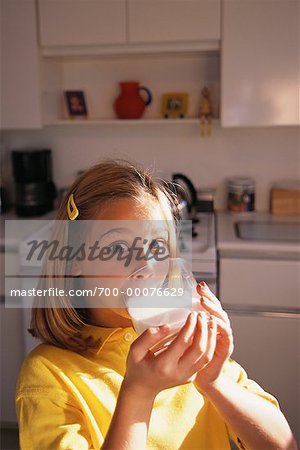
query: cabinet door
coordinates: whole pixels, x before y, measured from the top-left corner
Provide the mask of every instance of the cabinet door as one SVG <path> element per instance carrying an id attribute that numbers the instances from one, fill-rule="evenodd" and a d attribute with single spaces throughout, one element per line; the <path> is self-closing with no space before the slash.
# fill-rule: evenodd
<path id="1" fill-rule="evenodd" d="M 295 125 L 299 123 L 299 0 L 223 0 L 222 45 L 222 71 L 221 78 L 222 88 L 221 111 L 222 126 L 258 126 L 281 125 Z"/>
<path id="2" fill-rule="evenodd" d="M 39 0 L 39 14 L 40 36 L 42 46 L 70 46 L 112 44 L 116 44 L 125 43 L 126 37 L 126 31 L 125 0 Z"/>
<path id="3" fill-rule="evenodd" d="M 300 262 L 296 261 L 230 258 L 221 258 L 219 267 L 220 285 L 220 299 L 224 305 L 233 305 L 236 307 L 243 307 L 247 306 L 258 307 L 268 310 L 272 308 L 296 309 L 299 308 L 300 291 L 299 279 L 300 269 Z"/>
<path id="4" fill-rule="evenodd" d="M 254 379 L 262 388 L 276 397 L 279 402 L 280 407 L 287 419 L 294 433 L 300 442 L 299 391 L 299 343 L 300 317 L 285 318 L 278 315 L 274 317 L 270 317 L 238 315 L 228 311 L 233 332 L 234 342 L 234 351 L 232 358 L 238 362 L 246 371 L 250 379 Z"/>
<path id="5" fill-rule="evenodd" d="M 220 39 L 220 0 L 128 0 L 129 30 L 129 43 L 176 42 L 207 40 L 216 40 Z"/>
<path id="6" fill-rule="evenodd" d="M 2 52 L 1 71 L 1 116 L 2 122 L 1 127 L 5 129 L 41 128 L 42 124 L 39 70 L 39 61 L 37 37 L 35 0 L 1 0 L 1 48 Z"/>
<path id="7" fill-rule="evenodd" d="M 0 360 L 1 364 L 0 377 L 0 393 L 1 397 L 0 422 L 17 423 L 17 419 L 15 409 L 15 392 L 18 375 L 24 358 L 23 339 L 23 316 L 21 308 L 6 308 L 1 297 L 0 310 Z"/>

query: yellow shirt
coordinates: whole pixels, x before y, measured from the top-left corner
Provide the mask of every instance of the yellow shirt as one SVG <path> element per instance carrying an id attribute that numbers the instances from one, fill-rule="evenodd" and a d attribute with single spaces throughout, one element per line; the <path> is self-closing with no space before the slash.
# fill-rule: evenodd
<path id="1" fill-rule="evenodd" d="M 93 449 L 100 449 L 109 427 L 116 404 L 119 390 L 125 373 L 127 355 L 131 344 L 137 336 L 133 328 L 106 328 L 87 325 L 82 328 L 82 335 L 101 338 L 101 345 L 95 349 L 90 349 L 82 354 L 47 344 L 40 344 L 27 356 L 20 371 L 16 392 L 16 408 L 20 433 L 20 445 L 22 450 L 34 449 L 39 450 L 70 449 L 74 450 Z M 161 391 L 157 396 L 154 403 L 149 426 L 147 449 L 184 450 L 191 449 L 230 450 L 229 435 L 242 450 L 243 445 L 226 424 L 216 409 L 196 388 L 194 384 L 190 383 Z M 245 370 L 230 358 L 224 370 L 231 378 L 252 392 L 279 406 L 277 400 L 253 381 L 248 379 Z"/>

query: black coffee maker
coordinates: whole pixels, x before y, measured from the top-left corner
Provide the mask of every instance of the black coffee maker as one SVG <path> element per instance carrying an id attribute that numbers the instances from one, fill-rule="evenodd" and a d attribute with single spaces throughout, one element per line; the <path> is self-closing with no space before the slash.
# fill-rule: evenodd
<path id="1" fill-rule="evenodd" d="M 28 149 L 24 150 L 13 150 L 12 155 L 13 173 L 15 182 L 16 196 L 16 215 L 26 217 L 40 216 L 54 209 L 54 201 L 57 196 L 56 188 L 52 180 L 52 161 L 50 149 L 43 149 L 35 150 Z"/>

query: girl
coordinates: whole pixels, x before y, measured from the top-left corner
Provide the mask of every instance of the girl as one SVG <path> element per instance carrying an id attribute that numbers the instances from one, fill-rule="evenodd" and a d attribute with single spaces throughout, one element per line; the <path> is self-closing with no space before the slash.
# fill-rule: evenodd
<path id="1" fill-rule="evenodd" d="M 115 304 L 115 299 L 109 297 L 106 307 L 97 308 L 96 299 L 84 298 L 85 304 L 75 306 L 73 297 L 51 298 L 50 294 L 41 300 L 37 300 L 32 311 L 31 334 L 43 341 L 26 357 L 20 372 L 16 392 L 16 407 L 19 425 L 21 449 L 51 450 L 56 449 L 105 449 L 126 450 L 159 449 L 210 449 L 221 450 L 230 449 L 230 438 L 241 449 L 297 449 L 296 444 L 288 424 L 279 407 L 277 400 L 248 378 L 243 368 L 230 358 L 234 346 L 229 319 L 218 300 L 203 281 L 197 288 L 203 307 L 209 314 L 191 313 L 177 336 L 163 352 L 153 353 L 150 349 L 168 334 L 168 325 L 150 328 L 138 338 L 127 310 Z M 151 249 L 164 248 L 174 257 L 174 236 L 170 224 L 174 223 L 174 200 L 162 183 L 154 180 L 150 174 L 123 161 L 116 162 L 107 160 L 85 171 L 72 185 L 57 214 L 57 219 L 68 225 L 85 223 L 86 220 L 101 220 L 104 224 L 125 222 L 128 226 L 105 232 L 101 238 L 112 251 L 120 248 L 126 253 L 135 232 L 133 224 L 158 223 L 168 225 L 163 229 L 150 229 Z M 97 287 L 99 268 L 116 267 L 119 263 L 113 257 L 105 262 L 98 262 L 78 259 L 66 268 L 65 274 L 71 273 L 77 287 Z M 125 276 L 138 268 L 132 260 Z M 53 279 L 45 277 L 44 286 L 48 286 Z M 114 286 L 120 286 L 119 277 L 114 277 Z M 69 278 L 63 280 L 65 288 Z"/>

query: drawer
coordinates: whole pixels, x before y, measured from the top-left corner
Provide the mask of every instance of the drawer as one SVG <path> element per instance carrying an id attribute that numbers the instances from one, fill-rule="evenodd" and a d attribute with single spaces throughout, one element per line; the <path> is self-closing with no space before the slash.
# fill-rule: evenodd
<path id="1" fill-rule="evenodd" d="M 300 268 L 300 261 L 293 261 L 264 259 L 220 258 L 220 298 L 223 304 L 227 305 L 229 304 L 239 306 L 252 306 L 296 309 L 300 307 L 300 286 L 299 282 Z"/>

